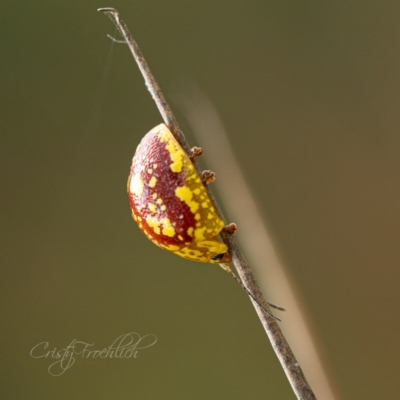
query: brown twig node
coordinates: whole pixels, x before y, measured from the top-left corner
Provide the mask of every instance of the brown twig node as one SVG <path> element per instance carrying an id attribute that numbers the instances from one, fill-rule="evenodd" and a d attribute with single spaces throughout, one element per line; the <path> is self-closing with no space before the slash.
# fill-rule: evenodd
<path id="1" fill-rule="evenodd" d="M 301 368 L 280 329 L 275 318 L 269 309 L 269 304 L 265 299 L 241 250 L 234 236 L 222 230 L 221 237 L 228 246 L 235 267 L 241 279 L 240 284 L 244 287 L 250 298 L 264 328 L 271 342 L 273 348 L 298 399 L 305 400 L 312 400 L 316 398 L 303 373 Z M 192 155 L 191 150 L 177 122 L 145 60 L 141 51 L 124 22 L 120 19 L 118 11 L 112 8 L 101 8 L 97 11 L 103 12 L 112 20 L 128 45 L 131 52 L 136 61 L 145 81 L 145 83 L 155 102 L 165 123 L 189 157 Z M 211 199 L 222 220 L 226 221 L 208 186 L 205 187 Z M 192 161 L 199 174 L 201 174 L 195 160 Z"/>

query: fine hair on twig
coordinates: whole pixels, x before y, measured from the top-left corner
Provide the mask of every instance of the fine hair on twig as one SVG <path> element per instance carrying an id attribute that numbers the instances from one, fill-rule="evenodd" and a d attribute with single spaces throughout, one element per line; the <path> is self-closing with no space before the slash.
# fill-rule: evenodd
<path id="1" fill-rule="evenodd" d="M 241 280 L 235 275 L 227 263 L 222 263 L 220 264 L 219 264 L 224 271 L 225 271 L 239 283 L 244 290 L 261 308 L 269 315 L 278 321 L 281 321 L 281 319 L 277 317 L 268 310 L 263 307 L 254 296 L 247 288 Z M 269 302 L 268 303 L 269 306 L 282 311 L 285 311 L 285 309 L 281 307 L 275 305 Z"/>
<path id="2" fill-rule="evenodd" d="M 127 44 L 126 40 L 119 40 L 115 38 L 109 34 L 105 35 L 115 43 L 122 44 Z"/>

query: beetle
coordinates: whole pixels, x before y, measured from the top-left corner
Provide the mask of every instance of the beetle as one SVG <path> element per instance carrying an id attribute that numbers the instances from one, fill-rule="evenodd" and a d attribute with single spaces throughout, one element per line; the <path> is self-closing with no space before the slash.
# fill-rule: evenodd
<path id="1" fill-rule="evenodd" d="M 224 223 L 218 214 L 205 188 L 205 184 L 188 156 L 165 124 L 159 124 L 144 136 L 137 148 L 133 158 L 127 185 L 128 197 L 133 218 L 143 233 L 154 243 L 160 247 L 184 258 L 200 262 L 206 262 L 218 264 L 231 262 L 231 258 L 226 244 L 217 239 L 217 235 L 224 229 Z"/>

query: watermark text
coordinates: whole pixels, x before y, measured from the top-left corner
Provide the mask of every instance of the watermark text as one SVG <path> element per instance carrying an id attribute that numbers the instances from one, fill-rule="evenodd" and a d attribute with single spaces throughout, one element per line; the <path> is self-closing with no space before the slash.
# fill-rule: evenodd
<path id="1" fill-rule="evenodd" d="M 120 336 L 109 346 L 101 350 L 94 349 L 94 343 L 89 343 L 75 339 L 67 346 L 63 348 L 50 348 L 49 342 L 41 342 L 35 345 L 30 351 L 31 357 L 39 359 L 44 358 L 53 361 L 48 368 L 48 372 L 54 376 L 61 376 L 65 371 L 73 366 L 78 357 L 85 360 L 92 359 L 107 359 L 138 358 L 140 353 L 145 349 L 155 345 L 157 341 L 157 337 L 152 334 L 141 336 L 138 333 L 132 332 Z"/>

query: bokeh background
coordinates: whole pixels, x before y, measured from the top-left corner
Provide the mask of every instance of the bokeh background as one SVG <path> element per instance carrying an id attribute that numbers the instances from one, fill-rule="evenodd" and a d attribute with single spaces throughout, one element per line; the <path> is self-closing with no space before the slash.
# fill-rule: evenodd
<path id="1" fill-rule="evenodd" d="M 249 301 L 239 286 L 217 267 L 189 262 L 157 248 L 143 236 L 131 219 L 126 193 L 126 181 L 133 152 L 144 133 L 162 121 L 126 46 L 112 43 L 105 34 L 115 35 L 114 25 L 95 9 L 106 6 L 117 7 L 139 43 L 168 99 L 182 78 L 193 80 L 213 103 L 227 131 L 237 159 L 255 199 L 272 232 L 277 247 L 315 329 L 314 334 L 338 399 L 399 399 L 399 340 L 400 182 L 400 3 L 393 1 L 200 1 L 48 1 L 6 1 L 0 16 L 1 76 L 0 116 L 1 210 L 1 399 L 246 399 L 290 399 L 295 398 Z M 64 349 L 74 339 L 95 343 L 94 349 L 106 348 L 120 335 L 130 332 L 157 335 L 158 344 L 141 352 L 138 359 L 79 360 L 59 378 L 48 374 L 49 359 L 34 359 L 29 355 L 32 346 L 47 340 L 52 348 Z M 174 108 L 192 146 L 198 143 L 178 106 Z"/>

